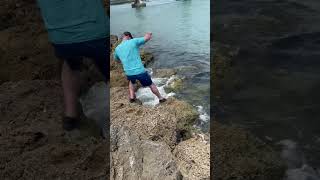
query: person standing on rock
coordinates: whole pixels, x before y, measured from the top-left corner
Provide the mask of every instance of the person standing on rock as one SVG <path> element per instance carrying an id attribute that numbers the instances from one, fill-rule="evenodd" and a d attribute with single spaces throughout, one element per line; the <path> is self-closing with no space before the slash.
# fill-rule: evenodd
<path id="1" fill-rule="evenodd" d="M 114 57 L 115 60 L 122 63 L 124 71 L 127 77 L 129 85 L 129 101 L 132 103 L 136 101 L 135 90 L 134 85 L 138 79 L 142 86 L 149 87 L 154 94 L 159 98 L 160 103 L 167 101 L 164 97 L 162 97 L 156 85 L 152 81 L 150 76 L 145 69 L 140 56 L 139 47 L 149 41 L 152 37 L 152 33 L 146 33 L 144 37 L 137 38 L 133 38 L 130 32 L 124 32 L 123 35 L 122 42 L 115 48 Z"/>
<path id="2" fill-rule="evenodd" d="M 109 69 L 109 42 L 108 38 L 109 34 L 109 21 L 104 8 L 103 0 L 37 0 L 39 5 L 44 23 L 49 35 L 49 39 L 54 47 L 56 56 L 64 61 L 61 74 L 64 97 L 65 109 L 65 114 L 63 120 L 63 128 L 68 131 L 79 127 L 80 113 L 78 107 L 79 103 L 80 89 L 80 69 L 83 57 L 87 57 L 93 59 L 97 67 L 104 76 L 107 82 L 110 80 Z"/>

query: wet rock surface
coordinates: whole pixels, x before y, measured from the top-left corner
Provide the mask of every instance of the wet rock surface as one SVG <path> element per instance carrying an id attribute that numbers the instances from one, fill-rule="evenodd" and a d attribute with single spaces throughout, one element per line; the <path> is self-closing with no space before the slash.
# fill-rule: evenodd
<path id="1" fill-rule="evenodd" d="M 155 69 L 154 73 L 153 71 L 153 76 L 159 78 L 167 78 L 177 74 L 177 70 L 173 69 Z"/>

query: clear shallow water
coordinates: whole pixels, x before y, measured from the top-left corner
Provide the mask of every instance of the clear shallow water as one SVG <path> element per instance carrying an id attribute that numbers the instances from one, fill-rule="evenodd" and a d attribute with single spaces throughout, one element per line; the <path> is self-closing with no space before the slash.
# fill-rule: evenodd
<path id="1" fill-rule="evenodd" d="M 129 31 L 136 37 L 142 36 L 147 32 L 153 32 L 153 39 L 144 46 L 145 49 L 153 53 L 155 61 L 151 64 L 150 68 L 171 68 L 178 69 L 178 75 L 185 77 L 184 83 L 184 87 L 181 91 L 177 92 L 175 96 L 187 101 L 196 107 L 201 106 L 202 115 L 209 114 L 210 66 L 210 0 L 179 1 L 167 0 L 153 0 L 148 2 L 146 8 L 137 9 L 131 8 L 130 4 L 115 5 L 111 7 L 111 25 L 110 29 L 112 34 L 120 36 L 122 32 Z M 200 121 L 199 124 L 204 131 L 208 131 L 209 125 L 209 120 L 206 121 Z"/>

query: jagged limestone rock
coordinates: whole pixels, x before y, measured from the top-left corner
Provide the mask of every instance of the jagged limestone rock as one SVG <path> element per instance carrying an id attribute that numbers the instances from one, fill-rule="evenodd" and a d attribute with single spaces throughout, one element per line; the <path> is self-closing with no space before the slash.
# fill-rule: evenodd
<path id="1" fill-rule="evenodd" d="M 200 136 L 206 136 L 204 135 L 199 135 L 197 136 L 182 142 L 177 145 L 173 153 L 174 153 L 176 161 L 178 165 L 178 168 L 181 172 L 185 180 L 195 180 L 210 179 L 210 143 Z"/>
<path id="2" fill-rule="evenodd" d="M 146 140 L 140 139 L 138 135 L 132 130 L 124 126 L 117 126 L 111 125 L 111 162 L 112 166 L 111 171 L 111 180 L 135 180 L 146 179 L 163 180 L 161 179 L 173 180 L 182 179 L 182 175 L 179 171 L 175 162 L 169 146 L 162 142 L 155 142 L 150 140 Z"/>

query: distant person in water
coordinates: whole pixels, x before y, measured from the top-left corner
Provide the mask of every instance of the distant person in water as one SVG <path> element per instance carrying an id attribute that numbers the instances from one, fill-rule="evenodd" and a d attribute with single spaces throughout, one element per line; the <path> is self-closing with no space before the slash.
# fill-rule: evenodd
<path id="1" fill-rule="evenodd" d="M 143 87 L 149 87 L 154 94 L 158 97 L 160 103 L 164 102 L 167 100 L 161 96 L 157 87 L 152 81 L 150 76 L 146 70 L 145 70 L 144 66 L 140 57 L 139 47 L 149 41 L 152 37 L 152 33 L 146 33 L 144 37 L 137 38 L 133 38 L 130 32 L 124 32 L 123 35 L 122 41 L 116 48 L 114 54 L 114 59 L 117 61 L 121 61 L 123 68 L 128 80 L 129 88 L 129 100 L 131 103 L 136 101 L 135 90 L 135 86 L 136 80 L 140 80 L 139 81 Z"/>
<path id="2" fill-rule="evenodd" d="M 44 22 L 48 32 L 49 38 L 55 50 L 55 53 L 57 57 L 63 60 L 62 72 L 61 74 L 65 108 L 65 113 L 63 119 L 63 128 L 68 131 L 73 129 L 78 128 L 80 116 L 78 107 L 79 103 L 80 87 L 80 69 L 83 57 L 87 57 L 92 59 L 100 71 L 104 76 L 106 81 L 109 81 L 109 47 L 109 20 L 104 8 L 103 0 L 52 0 L 37 0 L 39 5 Z M 104 134 L 104 129 L 102 129 Z"/>

